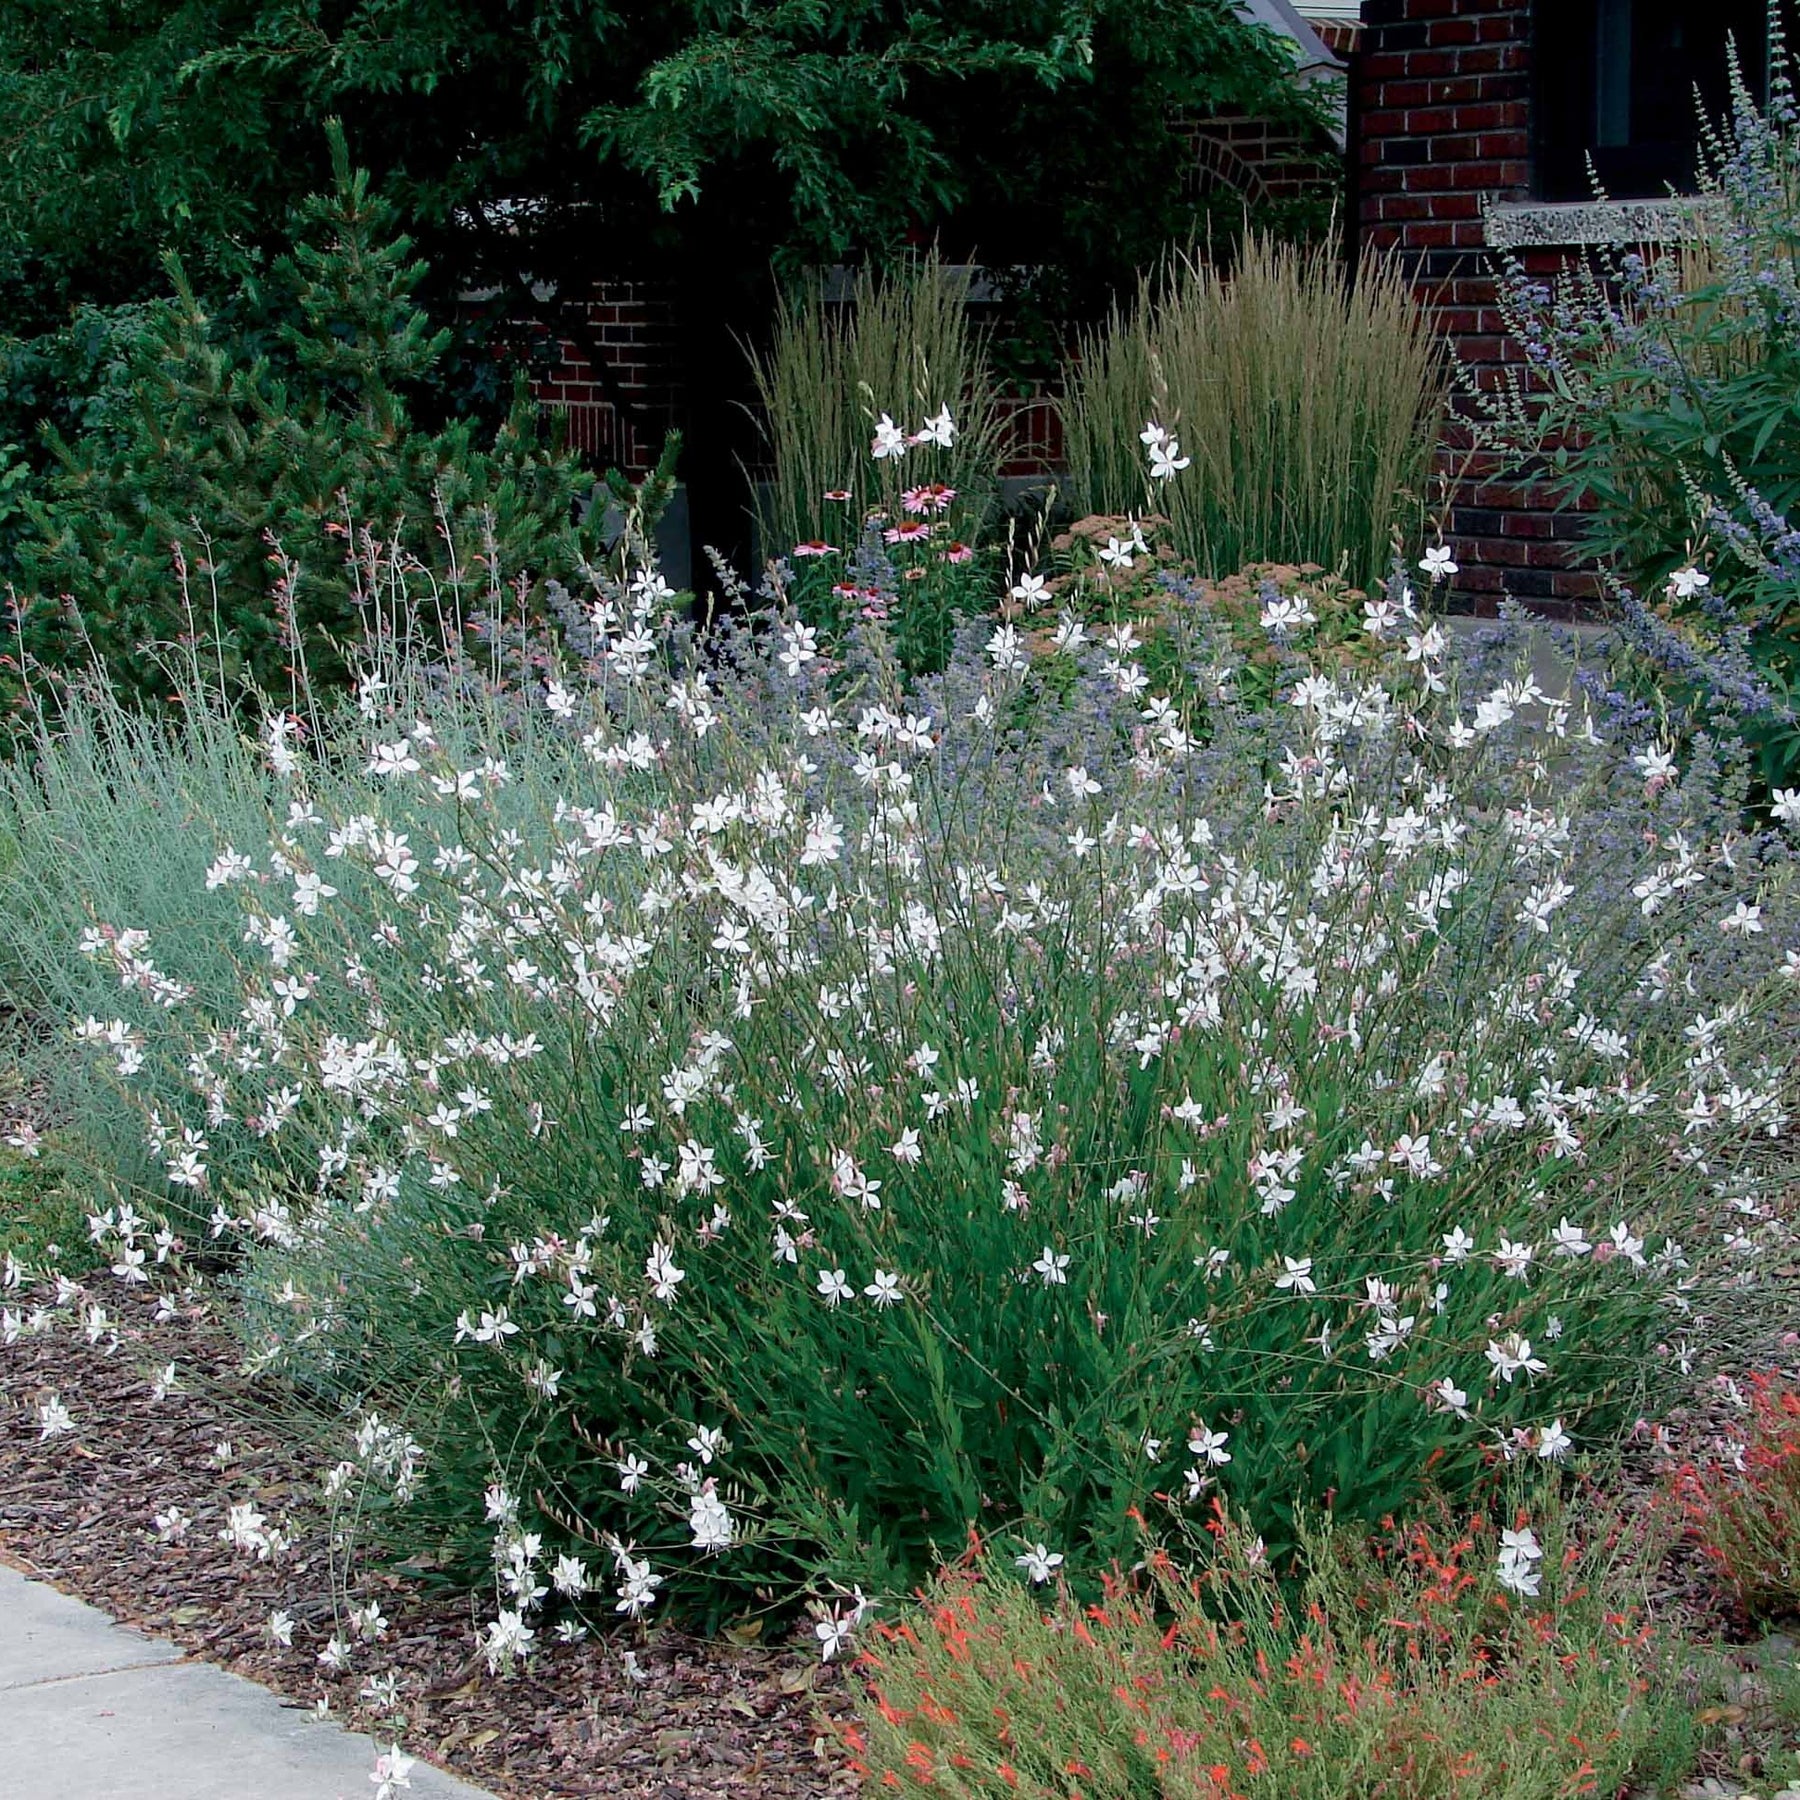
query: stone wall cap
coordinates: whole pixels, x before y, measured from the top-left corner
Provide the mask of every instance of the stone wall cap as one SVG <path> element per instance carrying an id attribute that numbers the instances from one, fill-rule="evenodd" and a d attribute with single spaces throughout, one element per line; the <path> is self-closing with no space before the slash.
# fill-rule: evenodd
<path id="1" fill-rule="evenodd" d="M 1483 215 L 1488 247 L 1507 252 L 1527 249 L 1674 243 L 1694 234 L 1718 202 L 1705 196 L 1672 196 L 1658 199 L 1600 200 L 1569 202 L 1499 202 L 1490 204 Z"/>

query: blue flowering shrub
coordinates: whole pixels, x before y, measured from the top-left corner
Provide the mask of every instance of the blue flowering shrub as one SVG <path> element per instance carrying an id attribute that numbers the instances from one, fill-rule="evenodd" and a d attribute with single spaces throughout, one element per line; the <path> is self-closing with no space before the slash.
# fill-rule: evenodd
<path id="1" fill-rule="evenodd" d="M 1764 109 L 1735 81 L 1731 111 L 1703 140 L 1701 196 L 1688 212 L 1681 240 L 1658 253 L 1605 256 L 1550 284 L 1511 263 L 1500 286 L 1506 326 L 1526 351 L 1528 379 L 1492 402 L 1486 439 L 1583 509 L 1587 550 L 1603 558 L 1623 588 L 1623 619 L 1643 658 L 1680 712 L 1715 722 L 1722 713 L 1756 745 L 1763 781 L 1772 786 L 1800 781 L 1800 529 L 1792 521 L 1800 485 L 1800 129 L 1777 10 L 1771 8 L 1771 89 Z"/>

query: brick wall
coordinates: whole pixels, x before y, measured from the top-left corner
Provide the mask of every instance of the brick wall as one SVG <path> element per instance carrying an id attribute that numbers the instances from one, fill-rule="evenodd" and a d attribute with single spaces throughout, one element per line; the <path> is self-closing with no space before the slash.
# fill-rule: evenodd
<path id="1" fill-rule="evenodd" d="M 1236 113 L 1227 113 L 1187 123 L 1178 132 L 1190 149 L 1191 158 L 1183 185 L 1191 195 L 1221 192 L 1255 206 L 1300 199 L 1317 192 L 1322 183 L 1333 183 L 1341 176 L 1341 167 L 1323 153 L 1324 146 L 1309 136 L 1269 120 Z"/>
<path id="2" fill-rule="evenodd" d="M 1353 76 L 1359 228 L 1364 247 L 1397 251 L 1467 374 L 1478 385 L 1491 386 L 1522 354 L 1503 337 L 1485 245 L 1484 210 L 1492 202 L 1523 201 L 1531 197 L 1531 0 L 1366 0 Z M 1543 490 L 1500 478 L 1495 468 L 1470 454 L 1466 430 L 1452 422 L 1439 468 L 1449 491 L 1448 528 L 1462 568 L 1457 588 L 1486 609 L 1507 592 L 1546 612 L 1564 613 L 1592 603 L 1599 590 L 1592 576 L 1574 565 L 1569 542 L 1580 530 L 1577 517 L 1557 511 Z M 1553 273 L 1564 261 L 1554 250 L 1536 258 L 1540 273 Z"/>
<path id="3" fill-rule="evenodd" d="M 642 282 L 598 283 L 582 310 L 587 338 L 605 357 L 612 384 L 629 410 L 622 414 L 582 348 L 565 338 L 559 363 L 533 385 L 534 396 L 547 413 L 562 420 L 569 444 L 583 452 L 597 468 L 617 467 L 638 478 L 653 466 L 678 398 L 667 297 L 655 285 Z"/>

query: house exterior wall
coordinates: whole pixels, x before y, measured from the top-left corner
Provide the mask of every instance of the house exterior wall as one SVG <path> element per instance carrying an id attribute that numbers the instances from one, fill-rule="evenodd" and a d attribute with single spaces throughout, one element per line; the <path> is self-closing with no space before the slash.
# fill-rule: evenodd
<path id="1" fill-rule="evenodd" d="M 1522 354 L 1503 334 L 1489 261 L 1488 208 L 1530 200 L 1532 189 L 1531 0 L 1366 0 L 1352 71 L 1356 200 L 1362 249 L 1398 254 L 1470 383 L 1489 388 Z M 1582 529 L 1578 515 L 1558 510 L 1544 489 L 1506 478 L 1470 449 L 1466 425 L 1453 418 L 1438 471 L 1447 491 L 1446 527 L 1462 568 L 1457 587 L 1485 610 L 1507 593 L 1546 613 L 1565 614 L 1591 606 L 1600 592 L 1593 576 L 1577 566 L 1571 545 Z M 1520 253 L 1520 260 L 1535 273 L 1551 274 L 1567 264 L 1568 252 L 1547 245 Z"/>
<path id="2" fill-rule="evenodd" d="M 1531 199 L 1531 0 L 1363 0 L 1361 20 L 1312 18 L 1314 24 L 1349 64 L 1353 208 L 1361 250 L 1399 254 L 1469 382 L 1491 385 L 1520 352 L 1505 340 L 1490 269 L 1486 210 Z M 1532 484 L 1506 479 L 1470 451 L 1466 426 L 1453 419 L 1440 462 L 1446 529 L 1462 564 L 1457 590 L 1485 611 L 1508 593 L 1552 615 L 1587 610 L 1599 596 L 1596 582 L 1571 553 L 1581 522 Z M 596 461 L 640 477 L 651 465 L 682 401 L 666 298 L 646 283 L 598 285 L 585 308 L 589 341 L 606 353 L 615 385 L 635 407 L 634 416 L 621 419 L 596 372 L 572 342 L 535 392 L 546 411 L 563 417 L 569 442 Z M 1224 117 L 1191 126 L 1194 181 L 1262 202 L 1300 192 L 1322 167 L 1305 144 L 1257 119 Z M 1059 471 L 1064 450 L 1054 400 L 1039 396 L 1008 401 L 1006 475 L 1040 480 Z M 1528 268 L 1547 274 L 1567 265 L 1569 252 L 1544 245 L 1516 252 Z"/>
<path id="3" fill-rule="evenodd" d="M 546 414 L 561 423 L 569 445 L 585 454 L 596 467 L 615 467 L 639 479 L 653 467 L 667 429 L 673 422 L 679 392 L 668 296 L 651 283 L 617 281 L 598 284 L 580 309 L 589 343 L 605 355 L 612 384 L 632 410 L 622 415 L 611 401 L 607 384 L 578 346 L 565 338 L 560 345 L 560 361 L 533 384 L 533 395 Z"/>

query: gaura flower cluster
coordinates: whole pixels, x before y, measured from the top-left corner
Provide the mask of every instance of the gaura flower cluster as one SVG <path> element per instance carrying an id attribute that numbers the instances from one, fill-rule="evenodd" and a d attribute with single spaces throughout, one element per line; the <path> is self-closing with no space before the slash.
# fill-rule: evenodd
<path id="1" fill-rule="evenodd" d="M 825 1653 L 983 1514 L 1016 1534 L 1033 1581 L 1120 1554 L 1137 1513 L 1230 1498 L 1254 1514 L 1310 1496 L 1377 1519 L 1431 1478 L 1451 1490 L 1500 1457 L 1556 1466 L 1621 1421 L 1658 1342 L 1706 1335 L 1709 1303 L 1790 1241 L 1757 1159 L 1789 1126 L 1785 1048 L 1800 960 L 1784 827 L 1754 833 L 1522 672 L 1472 693 L 1403 581 L 1368 629 L 1395 640 L 1370 681 L 1296 669 L 1276 711 L 1243 720 L 1156 690 L 1129 625 L 971 626 L 943 677 L 906 685 L 873 637 L 837 647 L 781 616 L 709 645 L 677 618 L 650 572 L 591 597 L 592 656 L 551 674 L 503 729 L 475 701 L 371 669 L 348 743 L 270 760 L 281 795 L 267 842 L 219 845 L 204 885 L 236 914 L 238 990 L 203 995 L 159 968 L 143 930 L 107 921 L 80 948 L 118 977 L 120 1013 L 77 1030 L 137 1099 L 174 1208 L 243 1246 L 255 1360 L 369 1397 L 429 1392 L 417 1417 L 369 1410 L 334 1482 L 379 1484 L 383 1530 L 469 1544 L 497 1589 L 486 1654 L 496 1669 L 529 1652 L 543 1612 L 590 1602 L 635 1619 L 695 1585 L 829 1595 Z M 1521 1539 L 1501 1578 L 1528 1595 L 1537 1565 Z"/>

